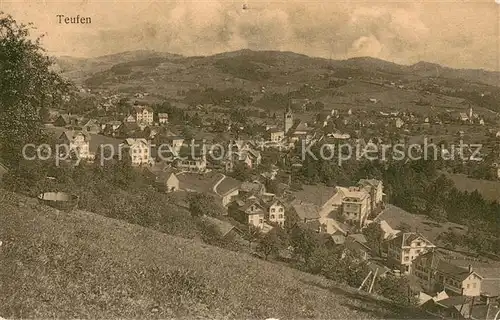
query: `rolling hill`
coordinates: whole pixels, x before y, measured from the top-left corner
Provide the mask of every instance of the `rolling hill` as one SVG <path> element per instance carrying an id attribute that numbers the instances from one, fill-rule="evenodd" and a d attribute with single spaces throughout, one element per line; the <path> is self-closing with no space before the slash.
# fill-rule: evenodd
<path id="1" fill-rule="evenodd" d="M 421 316 L 396 307 L 384 299 L 359 293 L 350 288 L 338 286 L 330 281 L 244 254 L 209 246 L 197 241 L 174 237 L 84 211 L 66 213 L 38 204 L 35 200 L 0 190 L 0 240 L 2 244 L 0 248 L 0 316 L 8 318 L 151 318 L 262 319 L 272 317 L 282 319 L 303 318 L 340 319 L 366 319 L 413 318 Z"/>
<path id="2" fill-rule="evenodd" d="M 179 63 L 187 67 L 218 64 L 225 73 L 237 77 L 246 76 L 239 71 L 252 71 L 269 68 L 279 73 L 290 73 L 294 71 L 307 69 L 316 69 L 321 72 L 330 69 L 347 69 L 351 71 L 358 70 L 365 74 L 378 75 L 382 74 L 413 78 L 425 78 L 429 77 L 438 78 L 456 79 L 476 83 L 481 83 L 493 86 L 500 86 L 500 72 L 489 71 L 480 69 L 455 69 L 421 61 L 412 65 L 401 65 L 375 58 L 367 57 L 359 57 L 342 60 L 331 60 L 303 55 L 291 52 L 271 51 L 254 51 L 247 49 L 223 53 L 205 57 L 184 57 L 179 55 L 145 50 L 125 52 L 99 57 L 86 59 L 67 57 L 60 57 L 56 59 L 58 68 L 67 76 L 75 80 L 81 80 L 96 73 L 103 72 L 115 65 L 136 61 L 144 61 L 154 59 Z M 254 68 L 249 69 L 227 68 L 227 64 L 248 64 Z M 271 72 L 269 76 L 277 74 Z M 254 80 L 262 80 L 260 77 Z"/>

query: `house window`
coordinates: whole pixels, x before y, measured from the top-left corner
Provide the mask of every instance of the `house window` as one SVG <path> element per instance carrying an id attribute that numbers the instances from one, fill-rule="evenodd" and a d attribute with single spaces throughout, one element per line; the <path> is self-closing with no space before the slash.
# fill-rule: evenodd
<path id="1" fill-rule="evenodd" d="M 404 261 L 409 261 L 409 257 L 407 256 L 405 256 L 404 259 Z"/>
<path id="2" fill-rule="evenodd" d="M 263 223 L 263 219 L 259 219 L 259 223 L 262 224 Z"/>
<path id="3" fill-rule="evenodd" d="M 273 213 L 271 216 L 271 219 L 275 219 L 275 215 Z"/>
<path id="4" fill-rule="evenodd" d="M 271 212 L 274 213 L 275 211 L 274 207 L 273 209 L 272 207 Z"/>
<path id="5" fill-rule="evenodd" d="M 470 288 L 470 284 L 467 284 L 467 289 L 469 289 Z"/>
<path id="6" fill-rule="evenodd" d="M 283 208 L 279 208 L 279 212 L 283 212 Z"/>
<path id="7" fill-rule="evenodd" d="M 279 219 L 283 219 L 283 214 L 279 214 Z"/>
<path id="8" fill-rule="evenodd" d="M 422 244 L 421 242 L 417 242 L 416 244 L 419 248 Z"/>

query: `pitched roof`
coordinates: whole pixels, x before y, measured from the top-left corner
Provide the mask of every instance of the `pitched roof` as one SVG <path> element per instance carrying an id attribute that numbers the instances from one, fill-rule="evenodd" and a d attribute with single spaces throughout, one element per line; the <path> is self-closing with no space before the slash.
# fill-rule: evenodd
<path id="1" fill-rule="evenodd" d="M 293 200 L 291 204 L 293 208 L 297 214 L 301 219 L 305 219 L 309 220 L 314 219 L 319 219 L 320 217 L 319 213 L 320 209 L 317 205 L 310 203 L 301 201 L 296 199 L 297 200 Z"/>
<path id="2" fill-rule="evenodd" d="M 265 214 L 265 213 L 264 209 L 257 199 L 256 199 L 245 202 L 240 208 L 240 210 L 248 214 L 248 215 L 261 214 Z M 257 207 L 257 210 L 250 210 L 253 206 Z"/>
<path id="3" fill-rule="evenodd" d="M 213 172 L 202 175 L 194 173 L 179 173 L 177 176 L 180 182 L 180 188 L 182 189 L 194 191 L 204 193 L 209 193 L 214 194 L 213 190 L 213 186 L 222 178 L 222 174 Z"/>
<path id="4" fill-rule="evenodd" d="M 241 185 L 240 190 L 246 192 L 260 192 L 263 187 L 263 185 L 259 183 L 257 183 L 245 181 Z"/>
<path id="5" fill-rule="evenodd" d="M 420 238 L 428 243 L 432 244 L 432 243 L 419 233 L 415 232 L 406 232 L 404 233 L 400 233 L 394 238 L 388 241 L 395 243 L 400 247 L 410 246 L 413 241 L 419 238 Z"/>
<path id="6" fill-rule="evenodd" d="M 68 141 L 72 141 L 77 135 L 83 135 L 84 139 L 87 141 L 91 140 L 90 139 L 90 137 L 88 134 L 81 131 L 65 130 L 60 136 L 60 138 L 64 136 Z"/>
<path id="7" fill-rule="evenodd" d="M 375 187 L 379 187 L 378 186 L 383 183 L 379 180 L 373 179 L 359 179 L 361 180 L 357 183 L 364 186 L 370 185 L 369 186 Z"/>
<path id="8" fill-rule="evenodd" d="M 360 243 L 366 243 L 367 241 L 366 237 L 362 234 L 351 234 L 346 237 L 349 238 L 350 238 Z"/>
<path id="9" fill-rule="evenodd" d="M 148 141 L 146 139 L 142 138 L 126 138 L 124 142 L 128 145 L 130 146 L 138 144 L 141 144 L 148 145 Z"/>
<path id="10" fill-rule="evenodd" d="M 463 296 L 459 295 L 461 296 L 451 296 L 446 299 L 440 300 L 436 302 L 436 303 L 445 307 L 461 306 L 467 303 L 469 298 L 467 296 Z"/>
<path id="11" fill-rule="evenodd" d="M 176 179 L 178 180 L 177 176 L 175 174 L 175 170 L 174 170 L 170 168 L 163 171 L 159 172 L 156 174 L 157 178 L 157 181 L 165 182 L 166 181 L 172 176 Z"/>
<path id="12" fill-rule="evenodd" d="M 133 107 L 134 111 L 138 112 L 142 112 L 143 110 L 147 110 L 149 112 L 153 112 L 153 109 L 151 107 L 147 106 L 144 106 L 136 105 L 134 106 Z"/>
<path id="13" fill-rule="evenodd" d="M 225 176 L 225 177 L 217 186 L 216 191 L 219 195 L 224 196 L 229 193 L 235 190 L 240 188 L 242 182 L 235 179 L 231 177 Z"/>
<path id="14" fill-rule="evenodd" d="M 367 191 L 363 189 L 361 190 L 347 190 L 346 192 L 342 192 L 344 193 L 344 197 L 343 201 L 361 201 L 367 198 L 370 195 L 366 192 Z"/>
<path id="15" fill-rule="evenodd" d="M 303 185 L 302 190 L 293 193 L 293 195 L 296 199 L 313 204 L 319 207 L 321 207 L 337 193 L 337 189 L 333 187 L 329 187 L 320 185 Z"/>
<path id="16" fill-rule="evenodd" d="M 111 149 L 114 154 L 118 156 L 119 148 L 119 147 L 122 142 L 122 140 L 109 137 L 102 135 L 94 134 L 90 134 L 91 138 L 90 140 L 89 147 L 90 151 L 96 153 L 100 145 L 105 146 L 106 149 Z"/>
<path id="17" fill-rule="evenodd" d="M 212 217 L 208 216 L 204 216 L 202 219 L 208 222 L 214 226 L 215 226 L 217 230 L 221 235 L 222 237 L 226 236 L 229 232 L 236 228 L 236 227 L 231 224 L 231 223 Z"/>
<path id="18" fill-rule="evenodd" d="M 271 133 L 284 133 L 284 130 L 277 128 L 271 128 L 266 132 Z"/>

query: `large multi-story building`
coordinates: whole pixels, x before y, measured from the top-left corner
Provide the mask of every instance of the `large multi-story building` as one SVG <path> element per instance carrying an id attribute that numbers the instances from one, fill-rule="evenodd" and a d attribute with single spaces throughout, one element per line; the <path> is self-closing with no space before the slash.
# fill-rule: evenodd
<path id="1" fill-rule="evenodd" d="M 276 223 L 280 226 L 284 227 L 285 217 L 285 206 L 282 201 L 278 200 L 273 200 L 268 207 L 268 221 L 271 222 Z"/>
<path id="2" fill-rule="evenodd" d="M 356 224 L 361 228 L 364 224 L 367 218 L 371 211 L 371 199 L 370 195 L 366 190 L 356 187 L 351 187 L 344 191 L 343 190 L 342 209 L 342 214 L 346 221 L 350 221 Z"/>
<path id="3" fill-rule="evenodd" d="M 424 253 L 434 250 L 437 247 L 433 244 L 421 234 L 414 232 L 403 232 L 387 242 L 387 256 L 388 262 L 393 268 L 398 269 L 403 273 L 407 274 L 411 272 L 411 268 L 413 260 Z"/>
<path id="4" fill-rule="evenodd" d="M 129 156 L 132 164 L 134 166 L 149 165 L 153 163 L 151 156 L 151 146 L 148 140 L 140 138 L 128 138 L 123 142 L 122 146 L 122 151 L 125 151 L 125 154 Z"/>
<path id="5" fill-rule="evenodd" d="M 152 125 L 154 121 L 154 112 L 152 108 L 148 106 L 141 106 L 137 105 L 133 107 L 133 115 L 135 118 L 136 122 L 141 124 Z"/>
<path id="6" fill-rule="evenodd" d="M 90 152 L 90 135 L 79 131 L 68 130 L 63 132 L 59 138 L 59 142 L 67 147 L 67 150 L 59 150 L 62 151 L 69 152 L 69 156 L 79 159 L 90 159 L 93 157 Z"/>
<path id="7" fill-rule="evenodd" d="M 428 293 L 432 293 L 444 290 L 448 293 L 454 295 L 477 296 L 481 295 L 481 282 L 483 277 L 473 269 L 472 265 L 462 267 L 453 262 L 453 260 L 447 260 L 443 255 L 436 251 L 432 251 L 421 255 L 415 258 L 411 272 L 416 278 L 423 289 Z"/>

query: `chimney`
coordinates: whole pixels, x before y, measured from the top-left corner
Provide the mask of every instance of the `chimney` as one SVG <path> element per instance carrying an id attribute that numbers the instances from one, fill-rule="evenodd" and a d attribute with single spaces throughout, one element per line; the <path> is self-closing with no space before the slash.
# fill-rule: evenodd
<path id="1" fill-rule="evenodd" d="M 468 272 L 471 273 L 472 273 L 472 265 L 469 264 L 468 267 Z"/>

